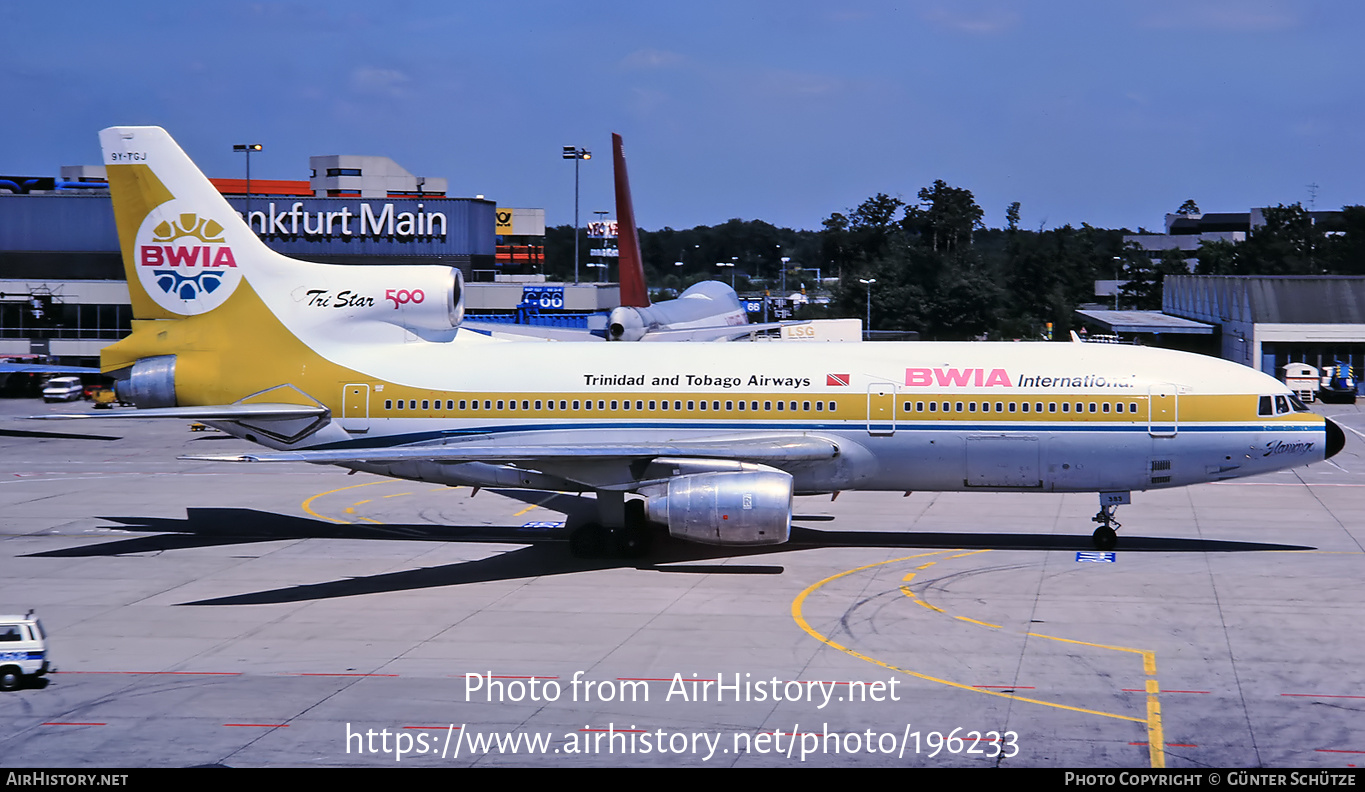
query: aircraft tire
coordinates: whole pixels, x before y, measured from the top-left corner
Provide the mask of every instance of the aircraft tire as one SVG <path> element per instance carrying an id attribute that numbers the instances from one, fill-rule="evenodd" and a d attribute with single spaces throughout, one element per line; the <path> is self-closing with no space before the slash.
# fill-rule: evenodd
<path id="1" fill-rule="evenodd" d="M 646 513 L 645 500 L 630 500 L 625 503 L 625 525 L 612 531 L 614 549 L 621 558 L 641 558 L 648 554 L 652 541 L 652 536 Z"/>
<path id="2" fill-rule="evenodd" d="M 1092 536 L 1092 540 L 1094 547 L 1098 550 L 1110 550 L 1114 548 L 1117 542 L 1117 536 L 1114 530 L 1107 526 L 1101 526 L 1095 530 Z"/>
<path id="3" fill-rule="evenodd" d="M 571 554 L 579 558 L 594 558 L 601 557 L 604 553 L 608 532 L 602 525 L 595 523 L 585 523 L 571 533 L 569 541 Z"/>
<path id="4" fill-rule="evenodd" d="M 614 531 L 615 548 L 620 557 L 629 559 L 640 558 L 648 555 L 652 542 L 650 527 L 646 524 L 633 524 Z"/>

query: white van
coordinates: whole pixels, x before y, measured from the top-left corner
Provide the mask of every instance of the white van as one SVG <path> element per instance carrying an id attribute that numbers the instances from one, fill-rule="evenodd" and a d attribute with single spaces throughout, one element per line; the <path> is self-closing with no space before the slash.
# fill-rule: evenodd
<path id="1" fill-rule="evenodd" d="M 9 691 L 17 689 L 25 676 L 40 676 L 51 671 L 47 651 L 46 638 L 40 621 L 30 612 L 25 616 L 0 614 L 0 690 Z"/>
<path id="2" fill-rule="evenodd" d="M 83 387 L 79 377 L 58 377 L 50 380 L 46 383 L 42 391 L 44 402 L 63 401 L 74 401 L 83 397 Z"/>

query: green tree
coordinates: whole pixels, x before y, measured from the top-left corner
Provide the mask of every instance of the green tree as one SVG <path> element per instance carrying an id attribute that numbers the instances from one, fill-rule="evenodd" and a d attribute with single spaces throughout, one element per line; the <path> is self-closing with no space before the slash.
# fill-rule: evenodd
<path id="1" fill-rule="evenodd" d="M 936 180 L 931 187 L 921 189 L 918 194 L 922 206 L 907 208 L 906 221 L 907 229 L 929 238 L 932 250 L 937 251 L 942 247 L 946 251 L 955 250 L 960 243 L 970 244 L 972 231 L 981 226 L 984 212 L 976 203 L 970 190 L 951 187 L 941 180 Z"/>

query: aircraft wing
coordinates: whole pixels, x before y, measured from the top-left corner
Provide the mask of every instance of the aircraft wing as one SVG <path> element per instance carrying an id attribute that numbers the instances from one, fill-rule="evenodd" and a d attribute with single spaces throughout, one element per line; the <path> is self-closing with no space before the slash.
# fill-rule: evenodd
<path id="1" fill-rule="evenodd" d="M 468 441 L 439 445 L 303 450 L 285 452 L 181 456 L 183 460 L 246 462 L 302 462 L 325 463 L 423 461 L 462 462 L 527 462 L 539 460 L 655 458 L 659 457 L 708 458 L 772 463 L 823 460 L 837 457 L 841 450 L 833 440 L 808 435 L 799 437 L 777 436 L 726 437 L 670 443 L 590 443 L 502 445 Z"/>
<path id="2" fill-rule="evenodd" d="M 804 322 L 775 322 L 753 324 L 674 329 L 650 329 L 641 340 L 650 342 L 659 341 L 723 341 L 740 339 L 755 333 L 777 329 L 787 325 L 804 324 Z"/>

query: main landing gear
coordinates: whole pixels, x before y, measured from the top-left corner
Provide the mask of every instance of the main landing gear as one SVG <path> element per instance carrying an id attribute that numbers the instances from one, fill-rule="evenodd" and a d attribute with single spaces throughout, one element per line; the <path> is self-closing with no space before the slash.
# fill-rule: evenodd
<path id="1" fill-rule="evenodd" d="M 582 558 L 613 556 L 623 558 L 641 558 L 648 554 L 652 541 L 652 530 L 646 516 L 645 502 L 641 500 L 626 501 L 622 492 L 598 491 L 599 521 L 580 525 L 570 536 L 570 550 L 574 556 Z"/>

